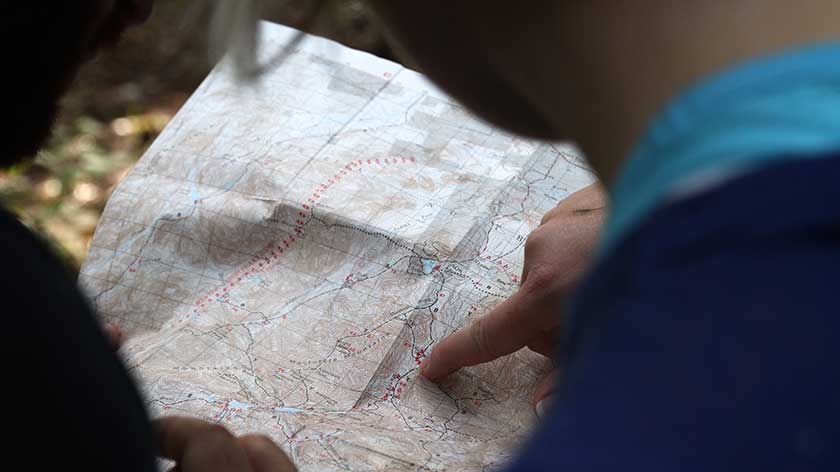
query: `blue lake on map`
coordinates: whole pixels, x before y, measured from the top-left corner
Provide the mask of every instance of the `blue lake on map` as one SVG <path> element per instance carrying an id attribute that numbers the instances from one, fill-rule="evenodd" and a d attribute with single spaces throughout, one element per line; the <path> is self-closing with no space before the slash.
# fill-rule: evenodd
<path id="1" fill-rule="evenodd" d="M 438 261 L 431 259 L 422 259 L 423 271 L 423 273 L 427 275 L 430 274 L 438 263 Z"/>

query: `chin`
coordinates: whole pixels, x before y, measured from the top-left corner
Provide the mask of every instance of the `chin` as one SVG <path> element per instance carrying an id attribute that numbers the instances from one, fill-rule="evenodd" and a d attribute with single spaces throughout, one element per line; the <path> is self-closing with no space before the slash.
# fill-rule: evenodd
<path id="1" fill-rule="evenodd" d="M 562 138 L 551 125 L 544 120 L 539 112 L 531 107 L 526 101 L 502 86 L 494 92 L 488 91 L 486 95 L 478 96 L 471 92 L 463 91 L 455 87 L 447 87 L 444 81 L 437 81 L 446 90 L 481 118 L 492 125 L 512 133 L 528 138 L 544 140 L 558 140 Z M 481 88 L 494 88 L 492 84 L 484 83 Z"/>
<path id="2" fill-rule="evenodd" d="M 423 73 L 440 87 L 455 98 L 482 119 L 495 126 L 523 137 L 547 140 L 556 140 L 562 138 L 555 128 L 544 118 L 542 113 L 536 109 L 509 84 L 495 74 L 493 70 L 474 56 L 466 56 L 448 59 L 443 55 L 431 54 L 425 55 L 411 55 L 411 61 L 420 64 Z"/>
<path id="3" fill-rule="evenodd" d="M 409 63 L 418 65 L 421 72 L 487 122 L 505 130 L 522 136 L 547 140 L 554 140 L 562 138 L 541 112 L 534 107 L 512 84 L 499 74 L 498 65 L 491 64 L 489 58 L 482 55 L 482 50 L 485 46 L 465 32 L 469 19 L 439 2 L 434 2 L 437 8 L 425 9 L 425 4 L 377 1 L 373 2 L 375 12 L 380 18 L 389 41 L 400 56 L 407 58 Z"/>

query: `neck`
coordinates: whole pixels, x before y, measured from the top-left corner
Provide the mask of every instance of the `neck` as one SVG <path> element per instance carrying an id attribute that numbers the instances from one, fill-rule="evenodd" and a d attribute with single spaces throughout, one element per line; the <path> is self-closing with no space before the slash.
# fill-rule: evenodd
<path id="1" fill-rule="evenodd" d="M 573 6 L 558 8 L 560 44 L 578 45 L 560 53 L 572 59 L 557 66 L 573 68 L 573 75 L 562 69 L 565 84 L 560 91 L 555 84 L 544 83 L 542 93 L 557 99 L 543 102 L 543 111 L 560 135 L 570 136 L 579 144 L 602 181 L 611 186 L 635 142 L 658 110 L 673 96 L 699 78 L 746 59 L 809 43 L 840 39 L 840 1 L 800 0 L 794 5 L 786 0 L 711 0 L 699 2 L 674 2 L 666 0 L 649 0 L 646 5 L 635 2 L 569 2 Z"/>

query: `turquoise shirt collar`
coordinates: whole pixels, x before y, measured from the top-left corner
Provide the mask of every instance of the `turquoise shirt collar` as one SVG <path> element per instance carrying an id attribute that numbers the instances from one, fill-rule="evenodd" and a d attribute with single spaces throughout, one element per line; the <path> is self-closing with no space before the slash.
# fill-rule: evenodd
<path id="1" fill-rule="evenodd" d="M 600 255 L 604 258 L 623 237 L 640 225 L 656 207 L 687 192 L 681 192 L 701 182 L 723 181 L 725 177 L 744 173 L 778 160 L 810 157 L 821 151 L 840 148 L 840 42 L 810 46 L 747 62 L 702 80 L 670 102 L 654 120 L 631 153 L 612 189 L 611 212 L 602 236 Z"/>

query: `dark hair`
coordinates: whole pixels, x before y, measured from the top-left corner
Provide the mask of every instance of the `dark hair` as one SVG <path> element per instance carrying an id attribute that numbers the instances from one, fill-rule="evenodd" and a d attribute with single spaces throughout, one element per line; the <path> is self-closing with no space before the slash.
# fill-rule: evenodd
<path id="1" fill-rule="evenodd" d="M 0 79 L 0 102 L 4 107 L 4 112 L 0 114 L 0 166 L 7 166 L 34 155 L 48 137 L 57 112 L 59 99 L 68 88 L 82 63 L 96 52 L 99 45 L 115 41 L 121 31 L 132 22 L 148 15 L 148 3 L 129 0 L 118 0 L 110 10 L 105 9 L 110 3 L 102 0 L 40 1 L 10 0 L 0 5 L 0 56 L 7 62 Z M 138 12 L 138 4 L 143 5 Z"/>

